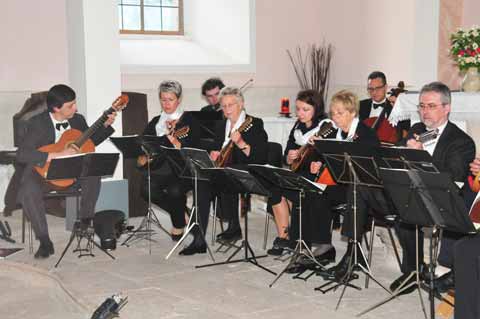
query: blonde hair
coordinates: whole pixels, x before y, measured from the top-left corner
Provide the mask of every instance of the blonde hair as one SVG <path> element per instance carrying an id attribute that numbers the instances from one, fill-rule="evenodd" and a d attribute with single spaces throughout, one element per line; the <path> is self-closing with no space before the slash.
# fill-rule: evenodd
<path id="1" fill-rule="evenodd" d="M 352 92 L 347 90 L 341 90 L 333 95 L 333 96 L 330 103 L 330 108 L 328 109 L 331 109 L 332 105 L 338 103 L 343 105 L 348 112 L 353 113 L 357 116 L 359 113 L 359 100 L 357 96 Z"/>

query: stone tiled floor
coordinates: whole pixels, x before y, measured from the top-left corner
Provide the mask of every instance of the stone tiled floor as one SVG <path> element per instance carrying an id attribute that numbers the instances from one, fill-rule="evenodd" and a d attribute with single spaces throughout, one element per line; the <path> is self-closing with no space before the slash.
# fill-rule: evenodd
<path id="1" fill-rule="evenodd" d="M 273 319 L 288 318 L 353 318 L 359 312 L 386 297 L 387 293 L 375 283 L 370 282 L 370 288 L 361 290 L 347 289 L 339 309 L 334 310 L 341 290 L 324 294 L 313 290 L 324 281 L 314 276 L 309 281 L 293 280 L 290 275 L 284 275 L 272 288 L 268 287 L 274 276 L 248 263 L 239 263 L 196 270 L 195 266 L 210 262 L 208 255 L 180 256 L 176 253 L 168 260 L 164 258 L 174 243 L 162 232 L 155 234 L 151 256 L 147 241 L 136 242 L 130 247 L 121 246 L 113 252 L 117 260 L 112 260 L 97 249 L 95 258 L 87 257 L 79 258 L 70 249 L 58 268 L 53 268 L 70 235 L 64 230 L 64 219 L 49 216 L 51 236 L 55 244 L 56 254 L 45 260 L 36 260 L 26 249 L 0 262 L 0 299 L 1 319 L 18 318 L 90 318 L 94 310 L 110 295 L 120 292 L 128 296 L 128 303 L 120 312 L 120 318 L 220 318 L 225 319 L 269 318 Z M 397 299 L 373 311 L 361 318 L 424 318 L 417 294 L 411 294 Z M 394 258 L 377 238 L 373 270 L 379 281 L 386 285 L 400 274 Z M 256 253 L 262 254 L 264 213 L 255 212 L 250 215 L 250 240 Z M 20 243 L 20 212 L 16 211 L 8 220 L 12 227 L 15 239 Z M 258 260 L 261 264 L 279 272 L 286 264 L 269 257 Z M 339 256 L 343 255 L 346 245 L 335 231 L 334 241 Z M 170 225 L 168 217 L 161 213 L 157 213 L 163 225 Z M 227 255 L 217 252 L 214 257 L 219 261 L 223 260 Z M 130 219 L 130 224 L 139 224 L 140 218 Z M 272 242 L 274 229 L 272 225 L 269 238 Z M 0 248 L 10 245 L 0 240 Z M 362 286 L 364 276 L 355 282 Z"/>

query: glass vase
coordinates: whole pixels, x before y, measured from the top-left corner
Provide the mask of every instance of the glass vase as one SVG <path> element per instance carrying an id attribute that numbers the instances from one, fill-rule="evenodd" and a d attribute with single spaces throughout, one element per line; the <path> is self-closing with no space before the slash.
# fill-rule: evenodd
<path id="1" fill-rule="evenodd" d="M 462 90 L 465 92 L 476 92 L 480 91 L 480 75 L 478 72 L 478 68 L 476 67 L 472 67 L 468 68 L 464 78 L 462 82 Z"/>

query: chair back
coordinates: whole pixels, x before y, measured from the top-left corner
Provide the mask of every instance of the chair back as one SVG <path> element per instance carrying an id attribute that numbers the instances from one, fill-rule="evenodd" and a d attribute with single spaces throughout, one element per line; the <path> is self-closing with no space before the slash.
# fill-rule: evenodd
<path id="1" fill-rule="evenodd" d="M 267 159 L 267 164 L 277 167 L 282 167 L 282 160 L 283 154 L 282 145 L 276 142 L 268 142 Z"/>

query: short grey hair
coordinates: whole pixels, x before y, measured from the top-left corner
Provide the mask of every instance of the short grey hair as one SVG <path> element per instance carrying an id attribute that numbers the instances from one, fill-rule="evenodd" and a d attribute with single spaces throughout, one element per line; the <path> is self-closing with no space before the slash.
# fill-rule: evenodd
<path id="1" fill-rule="evenodd" d="M 435 81 L 437 82 L 432 82 L 427 84 L 422 87 L 420 92 L 420 96 L 425 93 L 432 92 L 439 93 L 441 97 L 441 101 L 443 105 L 451 104 L 451 92 L 448 86 L 441 82 Z"/>
<path id="2" fill-rule="evenodd" d="M 219 100 L 221 101 L 224 96 L 235 96 L 237 100 L 238 101 L 242 101 L 240 102 L 244 103 L 244 97 L 242 92 L 239 88 L 235 87 L 229 87 L 227 86 L 222 89 L 219 94 Z"/>
<path id="3" fill-rule="evenodd" d="M 180 99 L 182 95 L 182 88 L 181 84 L 177 81 L 173 80 L 167 80 L 162 82 L 161 82 L 158 88 L 158 94 L 164 93 L 168 93 L 170 92 L 175 94 L 178 99 Z"/>

